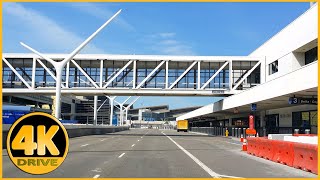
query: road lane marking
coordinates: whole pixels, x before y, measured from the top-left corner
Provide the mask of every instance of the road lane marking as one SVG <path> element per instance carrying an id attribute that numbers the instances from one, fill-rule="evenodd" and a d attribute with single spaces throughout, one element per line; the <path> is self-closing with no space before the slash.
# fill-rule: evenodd
<path id="1" fill-rule="evenodd" d="M 170 137 L 168 136 L 164 133 L 161 134 L 163 134 L 170 140 L 178 147 L 186 154 L 194 161 L 205 171 L 212 177 L 216 178 L 220 178 L 220 175 L 211 170 L 210 168 L 203 163 L 189 152 L 186 150 L 176 142 Z"/>
<path id="2" fill-rule="evenodd" d="M 142 136 L 141 138 L 143 138 Z"/>
<path id="3" fill-rule="evenodd" d="M 90 145 L 88 144 L 85 144 L 81 145 L 81 147 L 84 147 Z"/>
<path id="4" fill-rule="evenodd" d="M 134 147 L 136 145 L 134 144 L 130 147 Z"/>
<path id="5" fill-rule="evenodd" d="M 96 175 L 92 178 L 97 178 L 101 176 L 98 174 Z"/>
<path id="6" fill-rule="evenodd" d="M 201 135 L 209 135 L 205 133 L 193 132 L 190 131 L 189 133 L 191 133 Z"/>
<path id="7" fill-rule="evenodd" d="M 138 139 L 137 141 L 139 142 L 141 140 Z"/>
<path id="8" fill-rule="evenodd" d="M 90 171 L 97 172 L 101 172 L 101 168 L 97 168 L 93 170 Z"/>
<path id="9" fill-rule="evenodd" d="M 225 178 L 238 178 L 245 179 L 242 177 L 231 176 L 225 175 L 220 175 L 220 177 Z"/>
<path id="10" fill-rule="evenodd" d="M 106 139 L 102 139 L 99 141 L 104 141 Z"/>
<path id="11" fill-rule="evenodd" d="M 124 154 L 125 156 L 125 153 L 123 153 L 117 158 L 121 158 Z"/>

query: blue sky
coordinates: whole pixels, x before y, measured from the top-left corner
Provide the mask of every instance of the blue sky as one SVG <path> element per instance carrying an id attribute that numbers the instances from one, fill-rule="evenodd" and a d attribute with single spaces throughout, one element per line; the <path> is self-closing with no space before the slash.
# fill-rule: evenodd
<path id="1" fill-rule="evenodd" d="M 309 3 L 3 3 L 3 52 L 29 52 L 18 43 L 22 41 L 44 53 L 69 53 L 118 10 L 123 9 L 122 13 L 81 52 L 84 53 L 138 54 L 185 55 L 247 55 L 295 19 L 309 8 Z M 221 98 L 207 97 L 142 97 L 135 106 L 143 106 L 165 104 L 169 104 L 170 108 L 176 108 L 209 104 Z M 120 96 L 119 101 L 126 98 Z"/>

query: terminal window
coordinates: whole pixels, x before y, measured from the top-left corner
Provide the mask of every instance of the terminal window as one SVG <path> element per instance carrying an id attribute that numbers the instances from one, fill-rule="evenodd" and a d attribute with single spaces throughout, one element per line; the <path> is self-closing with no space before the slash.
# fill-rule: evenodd
<path id="1" fill-rule="evenodd" d="M 278 72 L 278 60 L 275 61 L 269 64 L 269 75 L 273 74 L 277 72 Z"/>
<path id="2" fill-rule="evenodd" d="M 305 65 L 306 65 L 313 62 L 318 60 L 317 51 L 319 50 L 317 50 L 318 48 L 316 47 L 314 48 L 313 48 L 310 50 L 305 52 Z"/>

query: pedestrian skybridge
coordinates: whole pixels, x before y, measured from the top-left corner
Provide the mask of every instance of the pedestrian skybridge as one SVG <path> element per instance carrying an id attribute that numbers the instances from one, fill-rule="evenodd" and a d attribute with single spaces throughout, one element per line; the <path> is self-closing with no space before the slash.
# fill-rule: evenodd
<path id="1" fill-rule="evenodd" d="M 98 54 L 78 54 L 71 59 L 63 68 L 62 73 L 61 90 L 62 94 L 85 95 L 102 95 L 151 96 L 155 95 L 160 96 L 227 96 L 252 87 L 260 83 L 260 65 L 263 57 L 237 56 L 169 56 L 147 55 L 120 55 Z M 41 94 L 54 95 L 56 92 L 56 86 L 57 74 L 52 64 L 36 54 L 28 54 L 4 53 L 2 60 L 2 83 L 4 95 L 15 94 Z M 58 62 L 63 60 L 68 54 L 45 54 L 46 57 Z"/>

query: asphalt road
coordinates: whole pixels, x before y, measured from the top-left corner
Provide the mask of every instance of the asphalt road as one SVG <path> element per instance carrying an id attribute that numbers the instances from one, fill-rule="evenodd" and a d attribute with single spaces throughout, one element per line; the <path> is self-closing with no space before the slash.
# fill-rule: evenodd
<path id="1" fill-rule="evenodd" d="M 316 177 L 316 175 L 300 170 L 266 160 L 249 155 L 241 151 L 241 144 L 234 140 L 223 137 L 212 137 L 194 133 L 178 132 L 171 130 L 145 129 L 130 129 L 132 130 L 102 135 L 87 136 L 70 139 L 70 143 L 69 152 L 63 164 L 57 170 L 45 175 L 32 175 L 22 172 L 12 164 L 7 154 L 6 150 L 3 150 L 3 177 L 20 177 L 24 178 L 29 177 L 84 177 L 88 178 L 131 177 L 216 177 L 234 178 L 239 177 Z"/>

